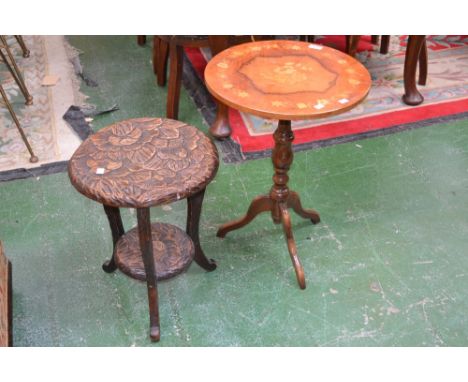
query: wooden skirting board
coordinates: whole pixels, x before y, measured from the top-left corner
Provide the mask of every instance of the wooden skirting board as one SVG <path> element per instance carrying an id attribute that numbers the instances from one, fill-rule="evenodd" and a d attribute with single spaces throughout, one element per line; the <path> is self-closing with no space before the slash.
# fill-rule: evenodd
<path id="1" fill-rule="evenodd" d="M 11 264 L 5 256 L 2 243 L 0 241 L 0 347 L 12 346 L 12 301 L 11 274 L 12 276 L 11 268 Z"/>

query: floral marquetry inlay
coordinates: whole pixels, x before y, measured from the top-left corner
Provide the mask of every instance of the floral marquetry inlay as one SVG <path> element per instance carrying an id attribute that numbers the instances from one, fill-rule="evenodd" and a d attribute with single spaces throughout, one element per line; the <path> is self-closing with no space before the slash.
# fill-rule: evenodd
<path id="1" fill-rule="evenodd" d="M 220 53 L 209 62 L 205 71 L 205 80 L 208 88 L 212 94 L 225 104 L 241 111 L 268 118 L 291 120 L 321 117 L 342 112 L 352 108 L 365 98 L 370 88 L 371 78 L 365 67 L 352 57 L 329 47 L 294 41 L 259 41 L 235 46 Z M 346 97 L 347 103 L 339 102 Z"/>
<path id="2" fill-rule="evenodd" d="M 241 67 L 239 71 L 251 80 L 260 91 L 264 93 L 270 93 L 287 94 L 297 92 L 324 92 L 334 85 L 337 75 L 321 65 L 321 63 L 314 58 L 306 56 L 298 57 L 299 56 L 268 57 L 260 56 L 253 59 Z M 263 68 L 259 73 L 258 67 Z"/>
<path id="3" fill-rule="evenodd" d="M 109 206 L 143 208 L 184 198 L 204 189 L 216 173 L 218 166 L 218 155 L 215 147 L 209 138 L 196 128 L 175 120 L 156 118 L 143 118 L 128 120 L 106 127 L 88 138 L 78 149 L 69 162 L 69 175 L 74 186 L 84 195 Z"/>

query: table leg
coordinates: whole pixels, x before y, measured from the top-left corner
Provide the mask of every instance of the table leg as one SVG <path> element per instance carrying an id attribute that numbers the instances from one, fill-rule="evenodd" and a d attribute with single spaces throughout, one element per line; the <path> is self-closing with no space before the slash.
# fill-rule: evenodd
<path id="1" fill-rule="evenodd" d="M 106 261 L 102 266 L 103 270 L 108 273 L 115 271 L 117 267 L 115 261 L 115 255 L 116 245 L 121 236 L 123 236 L 125 232 L 122 221 L 119 208 L 105 205 L 103 206 L 109 222 L 112 234 L 113 242 L 113 253 L 111 259 Z"/>
<path id="2" fill-rule="evenodd" d="M 197 263 L 201 267 L 208 271 L 212 271 L 216 269 L 217 266 L 215 260 L 206 258 L 206 257 L 201 247 L 199 237 L 199 224 L 201 212 L 205 189 L 203 190 L 187 199 L 188 207 L 187 225 L 186 232 L 191 238 L 194 244 L 195 248 L 195 254 L 194 259 Z"/>
<path id="3" fill-rule="evenodd" d="M 152 341 L 159 341 L 160 337 L 159 312 L 158 305 L 158 295 L 156 279 L 156 274 L 154 262 L 152 236 L 151 232 L 150 209 L 148 208 L 137 208 L 138 232 L 140 245 L 145 269 L 147 285 L 150 321 L 150 337 Z"/>
<path id="4" fill-rule="evenodd" d="M 419 57 L 419 75 L 418 84 L 423 86 L 426 85 L 427 80 L 428 68 L 428 53 L 426 41 L 424 38 Z"/>
<path id="5" fill-rule="evenodd" d="M 10 50 L 6 40 L 4 36 L 0 36 L 0 40 L 3 49 L 5 49 L 7 56 L 8 54 L 9 62 L 1 48 L 0 49 L 0 56 L 10 72 L 21 91 L 25 99 L 27 105 L 33 105 L 33 98 L 30 94 L 26 86 L 23 78 L 14 58 Z"/>
<path id="6" fill-rule="evenodd" d="M 231 129 L 229 124 L 228 115 L 228 107 L 217 100 L 216 99 L 217 111 L 216 118 L 214 122 L 210 127 L 209 131 L 211 135 L 215 138 L 220 140 L 228 138 L 231 134 Z M 217 55 L 217 54 L 233 45 L 232 36 L 224 35 L 210 35 L 208 38 L 209 42 L 209 46 L 213 56 Z"/>
<path id="7" fill-rule="evenodd" d="M 281 216 L 281 220 L 283 227 L 284 233 L 286 237 L 288 249 L 291 259 L 293 266 L 295 270 L 298 283 L 301 289 L 305 289 L 306 287 L 305 277 L 303 268 L 297 255 L 297 250 L 295 242 L 292 231 L 290 215 L 287 206 L 284 202 L 278 203 Z"/>
<path id="8" fill-rule="evenodd" d="M 305 209 L 302 207 L 299 195 L 293 191 L 289 191 L 289 194 L 287 202 L 287 207 L 292 208 L 295 213 L 302 217 L 306 219 L 310 219 L 313 224 L 316 224 L 320 222 L 320 217 L 317 211 L 310 209 Z"/>
<path id="9" fill-rule="evenodd" d="M 228 113 L 228 107 L 220 102 L 216 100 L 217 109 L 216 118 L 212 125 L 210 127 L 209 131 L 212 136 L 218 140 L 222 140 L 228 138 L 231 134 L 232 130 L 229 124 Z"/>
<path id="10" fill-rule="evenodd" d="M 142 46 L 146 44 L 146 35 L 137 35 L 137 41 L 138 45 Z"/>
<path id="11" fill-rule="evenodd" d="M 165 86 L 166 83 L 167 73 L 168 53 L 169 47 L 168 43 L 157 36 L 154 36 L 153 41 L 153 70 L 156 75 L 157 79 L 157 84 L 160 86 Z"/>
<path id="12" fill-rule="evenodd" d="M 239 219 L 225 224 L 220 227 L 217 233 L 217 237 L 224 238 L 227 233 L 233 230 L 239 229 L 251 222 L 257 215 L 263 212 L 272 211 L 273 209 L 273 200 L 267 195 L 263 195 L 255 198 L 251 203 L 248 210 L 246 215 Z"/>
<path id="13" fill-rule="evenodd" d="M 289 190 L 287 183 L 289 179 L 288 172 L 293 160 L 292 142 L 294 137 L 291 127 L 291 121 L 280 120 L 274 134 L 275 146 L 272 153 L 272 160 L 275 172 L 273 176 L 273 185 L 270 191 L 269 195 L 262 195 L 255 198 L 251 203 L 246 215 L 239 219 L 222 225 L 218 231 L 217 236 L 223 238 L 229 232 L 243 227 L 249 223 L 260 213 L 270 211 L 274 222 L 278 224 L 282 223 L 287 242 L 289 252 L 295 269 L 298 282 L 302 290 L 306 287 L 304 273 L 297 254 L 297 250 L 292 232 L 290 215 L 288 209 L 291 208 L 300 216 L 304 218 L 309 219 L 315 224 L 320 222 L 320 216 L 315 210 L 309 209 L 304 209 L 301 204 L 299 196 L 296 192 Z"/>
<path id="14" fill-rule="evenodd" d="M 424 100 L 423 96 L 421 95 L 416 86 L 416 70 L 422 47 L 425 39 L 425 35 L 409 35 L 408 40 L 405 57 L 404 70 L 404 83 L 405 93 L 402 98 L 406 104 L 413 106 L 421 104 Z"/>
<path id="15" fill-rule="evenodd" d="M 179 45 L 172 41 L 169 45 L 169 82 L 167 94 L 167 98 L 166 117 L 172 119 L 178 119 L 178 115 L 179 103 L 181 87 L 182 73 L 183 57 L 183 47 Z"/>
<path id="16" fill-rule="evenodd" d="M 361 35 L 346 35 L 346 48 L 345 48 L 347 55 L 348 53 L 351 57 L 355 57 L 357 52 L 358 45 L 360 40 Z"/>

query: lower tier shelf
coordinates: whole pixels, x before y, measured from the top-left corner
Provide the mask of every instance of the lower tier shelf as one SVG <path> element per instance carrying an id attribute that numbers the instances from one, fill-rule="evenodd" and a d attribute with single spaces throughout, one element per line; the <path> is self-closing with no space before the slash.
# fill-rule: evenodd
<path id="1" fill-rule="evenodd" d="M 159 223 L 151 223 L 153 251 L 157 280 L 163 280 L 171 278 L 185 271 L 190 265 L 194 257 L 194 245 L 191 239 L 184 231 L 177 227 L 169 224 Z M 146 281 L 146 275 L 140 245 L 137 226 L 120 238 L 117 244 L 115 256 L 115 260 L 118 267 L 122 272 L 131 277 L 142 281 Z"/>

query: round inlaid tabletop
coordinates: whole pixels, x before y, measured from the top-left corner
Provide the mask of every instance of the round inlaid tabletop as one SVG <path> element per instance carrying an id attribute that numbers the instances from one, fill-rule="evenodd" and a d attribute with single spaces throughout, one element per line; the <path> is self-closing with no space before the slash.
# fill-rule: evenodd
<path id="1" fill-rule="evenodd" d="M 102 129 L 85 140 L 70 159 L 68 169 L 71 182 L 79 192 L 92 199 L 109 206 L 143 208 L 165 203 L 188 197 L 204 189 L 216 174 L 219 162 L 217 149 L 208 137 L 196 128 L 179 121 L 161 118 L 142 118 L 123 121 Z"/>
<path id="2" fill-rule="evenodd" d="M 238 110 L 267 118 L 291 120 L 315 118 L 340 113 L 352 108 L 364 99 L 368 93 L 371 85 L 370 75 L 366 68 L 355 59 L 346 54 L 331 48 L 320 45 L 303 42 L 282 40 L 252 42 L 235 46 L 223 51 L 210 60 L 205 71 L 205 81 L 210 92 L 223 103 Z"/>

